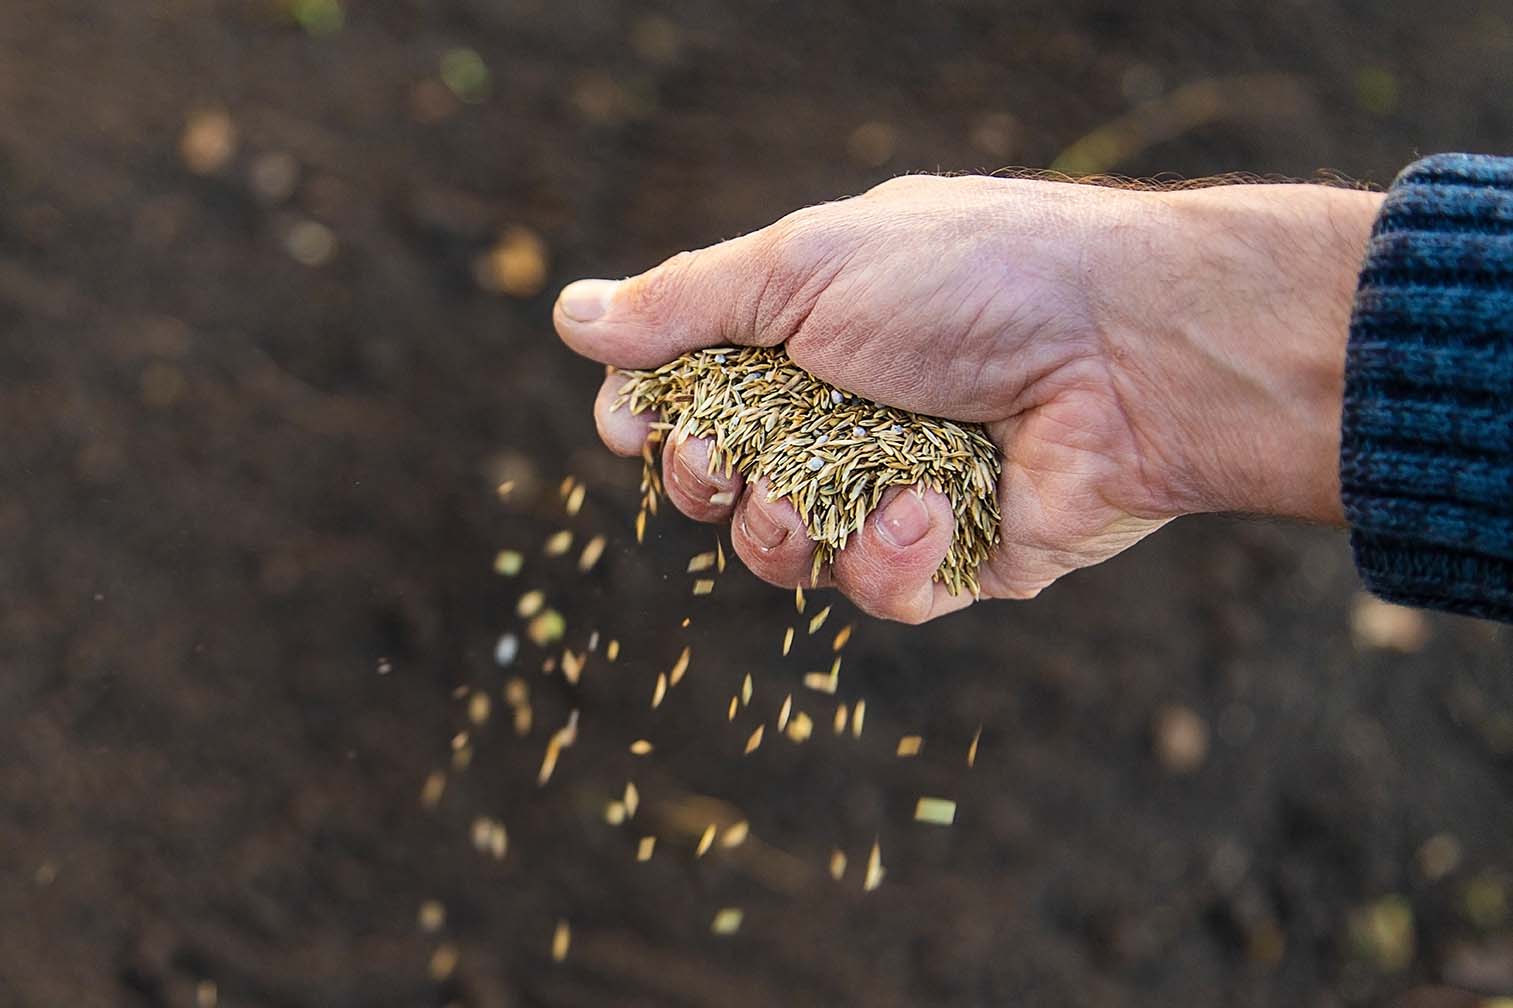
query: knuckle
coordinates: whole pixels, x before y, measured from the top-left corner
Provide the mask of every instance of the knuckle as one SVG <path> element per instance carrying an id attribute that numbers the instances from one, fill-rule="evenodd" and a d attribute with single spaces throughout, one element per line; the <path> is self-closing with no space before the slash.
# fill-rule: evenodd
<path id="1" fill-rule="evenodd" d="M 684 251 L 673 256 L 657 266 L 633 279 L 628 285 L 628 290 L 622 295 L 634 313 L 655 318 L 669 314 L 697 254 L 691 251 Z"/>
<path id="2" fill-rule="evenodd" d="M 874 186 L 866 192 L 864 196 L 882 198 L 912 196 L 936 186 L 944 180 L 935 176 L 916 174 L 905 174 L 888 179 Z"/>

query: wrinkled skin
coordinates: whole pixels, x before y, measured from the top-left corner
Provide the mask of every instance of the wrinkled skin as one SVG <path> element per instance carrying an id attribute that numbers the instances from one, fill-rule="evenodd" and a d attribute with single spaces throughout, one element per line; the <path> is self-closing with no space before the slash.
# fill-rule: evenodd
<path id="1" fill-rule="evenodd" d="M 909 176 L 887 182 L 859 197 L 800 210 L 755 233 L 677 256 L 627 281 L 581 280 L 562 291 L 553 316 L 561 338 L 576 351 L 613 367 L 654 367 L 694 348 L 725 344 L 786 345 L 796 363 L 843 389 L 901 408 L 985 424 L 1004 455 L 1002 542 L 980 573 L 983 597 L 1030 598 L 1064 574 L 1114 556 L 1177 515 L 1203 511 L 1237 511 L 1339 522 L 1337 461 L 1344 348 L 1354 282 L 1380 195 L 1308 185 L 1252 185 L 1162 193 L 1000 178 Z M 935 492 L 894 491 L 822 577 L 874 616 L 918 623 L 970 604 L 931 580 L 952 536 L 950 505 Z M 740 479 L 705 475 L 708 443 L 692 438 L 663 456 L 666 491 L 678 509 L 698 521 L 731 522 L 734 550 L 757 575 L 780 586 L 808 583 L 812 546 L 791 506 Z M 609 376 L 594 406 L 604 443 L 622 455 L 638 454 L 651 418 L 610 408 L 620 380 Z M 731 491 L 733 504 L 710 502 Z"/>

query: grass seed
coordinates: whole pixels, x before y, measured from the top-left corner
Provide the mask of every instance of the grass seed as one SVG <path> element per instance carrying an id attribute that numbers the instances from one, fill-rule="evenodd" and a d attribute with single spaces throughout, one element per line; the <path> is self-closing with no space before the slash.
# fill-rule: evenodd
<path id="1" fill-rule="evenodd" d="M 837 653 L 841 651 L 849 641 L 854 629 L 854 624 L 849 624 L 836 634 L 832 644 L 832 650 Z"/>
<path id="2" fill-rule="evenodd" d="M 764 732 L 764 725 L 759 724 L 748 738 L 743 753 L 748 755 L 757 749 L 761 744 Z"/>
<path id="3" fill-rule="evenodd" d="M 848 861 L 847 856 L 843 850 L 838 848 L 832 851 L 829 862 L 829 871 L 832 878 L 837 881 L 841 880 L 845 873 Z"/>
<path id="4" fill-rule="evenodd" d="M 717 911 L 711 923 L 711 933 L 718 935 L 729 935 L 737 933 L 740 929 L 743 921 L 743 910 L 735 907 L 726 907 Z"/>
<path id="5" fill-rule="evenodd" d="M 546 555 L 555 557 L 565 554 L 571 548 L 574 536 L 572 530 L 560 530 L 548 538 L 543 548 Z"/>
<path id="6" fill-rule="evenodd" d="M 704 596 L 712 593 L 716 582 L 712 579 L 699 579 L 694 582 L 692 589 L 692 594 L 696 596 Z"/>
<path id="7" fill-rule="evenodd" d="M 637 849 L 636 858 L 637 862 L 645 862 L 650 860 L 653 854 L 657 837 L 651 835 L 647 835 L 640 838 Z"/>
<path id="8" fill-rule="evenodd" d="M 602 556 L 608 541 L 604 535 L 596 535 L 586 544 L 579 558 L 578 565 L 580 572 L 587 573 L 596 565 Z"/>
<path id="9" fill-rule="evenodd" d="M 897 744 L 896 755 L 901 758 L 916 757 L 922 749 L 923 741 L 921 736 L 915 735 L 902 736 Z"/>
<path id="10" fill-rule="evenodd" d="M 864 699 L 860 699 L 855 702 L 852 711 L 852 716 L 851 727 L 853 738 L 859 739 L 862 734 L 866 709 L 866 703 Z"/>
<path id="11" fill-rule="evenodd" d="M 785 657 L 789 655 L 794 638 L 795 632 L 793 627 L 788 627 L 785 632 L 782 647 L 782 655 Z"/>
<path id="12" fill-rule="evenodd" d="M 966 761 L 968 768 L 972 768 L 975 764 L 980 739 L 982 732 L 982 726 L 979 725 L 972 738 L 967 751 Z"/>
<path id="13" fill-rule="evenodd" d="M 689 666 L 692 648 L 685 646 L 670 672 L 668 677 L 670 686 L 675 686 L 682 680 Z"/>
<path id="14" fill-rule="evenodd" d="M 881 860 L 880 847 L 879 841 L 875 840 L 869 853 L 863 885 L 864 892 L 872 892 L 881 885 L 885 874 L 885 870 Z"/>
<path id="15" fill-rule="evenodd" d="M 712 845 L 716 836 L 717 828 L 712 822 L 705 829 L 701 836 L 696 848 L 695 853 L 695 857 L 702 857 L 708 852 Z"/>
<path id="16" fill-rule="evenodd" d="M 789 498 L 815 545 L 813 568 L 815 574 L 854 536 L 891 486 L 932 487 L 949 499 L 956 521 L 952 542 L 935 576 L 953 594 L 978 591 L 977 571 L 998 540 L 1000 519 L 996 490 L 1001 468 L 1000 454 L 982 426 L 919 415 L 872 403 L 829 386 L 793 363 L 783 346 L 768 348 L 714 348 L 691 352 L 655 370 L 626 371 L 614 405 L 627 405 L 632 413 L 653 412 L 680 437 L 695 436 L 711 438 L 710 471 L 739 472 L 749 481 L 764 477 L 771 485 L 773 498 Z M 655 505 L 660 487 L 652 439 L 643 452 L 643 505 L 637 525 L 644 526 L 644 513 Z M 795 592 L 795 606 L 803 613 L 802 589 Z"/>
<path id="17" fill-rule="evenodd" d="M 932 797 L 921 797 L 917 800 L 914 816 L 915 820 L 936 825 L 948 826 L 953 824 L 956 811 L 956 801 Z"/>
<path id="18" fill-rule="evenodd" d="M 493 569 L 496 574 L 512 577 L 518 574 L 523 567 L 524 560 L 522 554 L 517 551 L 505 549 L 498 552 L 494 558 Z"/>
<path id="19" fill-rule="evenodd" d="M 643 739 L 637 739 L 630 744 L 629 750 L 632 755 L 643 756 L 651 754 L 654 750 L 654 746 L 649 740 Z"/>
<path id="20" fill-rule="evenodd" d="M 816 614 L 810 621 L 808 628 L 808 632 L 811 636 L 817 632 L 823 625 L 827 619 L 831 610 L 831 606 L 827 605 Z"/>
<path id="21" fill-rule="evenodd" d="M 561 962 L 565 960 L 570 949 L 571 941 L 571 931 L 569 923 L 565 920 L 559 920 L 554 930 L 551 946 L 551 956 L 554 962 Z"/>

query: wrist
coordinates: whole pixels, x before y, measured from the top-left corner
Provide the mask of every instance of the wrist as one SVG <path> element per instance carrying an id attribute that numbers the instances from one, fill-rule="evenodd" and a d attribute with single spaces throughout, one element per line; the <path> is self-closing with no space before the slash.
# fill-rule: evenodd
<path id="1" fill-rule="evenodd" d="M 1376 194 L 1311 185 L 1244 185 L 1159 194 L 1143 228 L 1134 228 L 1139 268 L 1119 287 L 1140 287 L 1106 328 L 1128 403 L 1143 403 L 1141 426 L 1158 474 L 1159 493 L 1172 514 L 1206 511 L 1235 511 L 1333 523 L 1342 521 L 1338 467 L 1345 345 L 1357 276 L 1381 197 Z"/>

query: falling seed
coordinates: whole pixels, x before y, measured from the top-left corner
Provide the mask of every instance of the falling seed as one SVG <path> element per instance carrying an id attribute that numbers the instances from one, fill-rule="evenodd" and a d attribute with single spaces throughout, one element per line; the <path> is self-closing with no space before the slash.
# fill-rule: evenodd
<path id="1" fill-rule="evenodd" d="M 726 568 L 726 558 L 722 544 L 717 537 L 716 550 L 716 571 L 723 574 Z"/>
<path id="2" fill-rule="evenodd" d="M 728 706 L 727 717 L 728 722 L 734 720 L 739 708 L 739 700 L 738 696 L 732 695 Z"/>
<path id="3" fill-rule="evenodd" d="M 968 747 L 966 761 L 969 768 L 974 766 L 977 755 L 979 743 L 982 732 L 982 726 L 979 725 Z"/>
<path id="4" fill-rule="evenodd" d="M 580 680 L 582 671 L 586 662 L 586 656 L 580 656 L 569 650 L 563 650 L 561 665 L 564 678 L 570 685 L 576 685 Z"/>
<path id="5" fill-rule="evenodd" d="M 446 776 L 443 771 L 437 770 L 431 772 L 424 781 L 421 791 L 420 800 L 423 806 L 427 808 L 434 808 L 440 801 L 444 793 L 446 784 Z"/>
<path id="6" fill-rule="evenodd" d="M 813 722 L 809 715 L 801 711 L 795 714 L 788 725 L 786 734 L 793 743 L 802 743 L 812 736 Z"/>
<path id="7" fill-rule="evenodd" d="M 625 787 L 623 798 L 623 802 L 627 817 L 634 817 L 639 805 L 639 793 L 633 781 L 628 781 Z"/>
<path id="8" fill-rule="evenodd" d="M 913 735 L 902 736 L 897 745 L 896 753 L 897 757 L 913 757 L 918 755 L 922 748 L 923 740 L 921 736 Z"/>
<path id="9" fill-rule="evenodd" d="M 558 642 L 564 635 L 566 626 L 564 617 L 554 609 L 547 609 L 536 616 L 527 626 L 527 634 L 536 646 L 545 647 Z"/>
<path id="10" fill-rule="evenodd" d="M 760 745 L 762 740 L 764 729 L 764 725 L 759 724 L 749 737 L 745 745 L 744 753 L 749 754 L 756 750 Z"/>
<path id="11" fill-rule="evenodd" d="M 556 671 L 557 661 L 556 656 L 549 656 L 543 660 L 541 667 L 542 674 L 551 674 Z"/>
<path id="12" fill-rule="evenodd" d="M 815 634 L 824 624 L 831 610 L 831 606 L 827 605 L 812 618 L 809 624 L 808 633 L 811 635 Z"/>
<path id="13" fill-rule="evenodd" d="M 835 637 L 832 644 L 832 650 L 838 653 L 846 646 L 853 632 L 854 624 L 849 624 L 838 632 Z"/>
<path id="14" fill-rule="evenodd" d="M 620 651 L 620 645 L 617 639 L 611 639 L 606 648 L 606 659 L 610 662 L 614 662 L 618 659 Z"/>
<path id="15" fill-rule="evenodd" d="M 720 491 L 710 495 L 709 502 L 712 505 L 721 507 L 731 505 L 734 501 L 734 491 Z"/>
<path id="16" fill-rule="evenodd" d="M 637 756 L 643 756 L 648 755 L 653 752 L 654 748 L 652 743 L 648 740 L 644 739 L 637 739 L 630 744 L 629 749 L 630 753 Z"/>
<path id="17" fill-rule="evenodd" d="M 844 702 L 838 704 L 836 708 L 833 720 L 833 728 L 834 734 L 839 735 L 844 734 L 848 719 L 848 710 L 847 706 Z"/>
<path id="18" fill-rule="evenodd" d="M 656 840 L 655 836 L 648 835 L 640 838 L 637 849 L 636 858 L 637 862 L 644 862 L 650 860 L 654 851 Z"/>
<path id="19" fill-rule="evenodd" d="M 659 707 L 666 693 L 668 685 L 667 678 L 665 674 L 659 672 L 655 685 L 651 703 L 653 709 Z"/>
<path id="20" fill-rule="evenodd" d="M 883 881 L 885 870 L 881 862 L 880 845 L 876 839 L 869 854 L 863 886 L 864 891 L 869 892 L 874 891 Z"/>
<path id="21" fill-rule="evenodd" d="M 806 688 L 827 694 L 832 695 L 836 692 L 838 683 L 837 677 L 830 674 L 819 672 L 806 673 L 803 679 L 803 684 Z"/>
<path id="22" fill-rule="evenodd" d="M 844 875 L 847 865 L 847 857 L 844 851 L 838 848 L 832 851 L 829 862 L 829 872 L 834 880 L 839 881 Z"/>
<path id="23" fill-rule="evenodd" d="M 219 1001 L 218 986 L 214 980 L 204 979 L 197 983 L 195 993 L 195 1008 L 217 1008 Z"/>
<path id="24" fill-rule="evenodd" d="M 782 655 L 786 657 L 790 652 L 794 638 L 795 632 L 794 627 L 788 627 L 785 632 L 782 647 Z"/>
<path id="25" fill-rule="evenodd" d="M 627 810 L 622 801 L 613 800 L 606 803 L 604 814 L 605 822 L 612 826 L 619 826 L 626 820 Z"/>
<path id="26" fill-rule="evenodd" d="M 453 751 L 457 751 L 467 748 L 470 737 L 468 731 L 464 730 L 456 733 L 450 740 L 450 744 Z"/>
<path id="27" fill-rule="evenodd" d="M 956 811 L 956 802 L 948 799 L 929 797 L 920 797 L 917 801 L 914 816 L 915 820 L 937 825 L 948 826 L 953 824 Z"/>
<path id="28" fill-rule="evenodd" d="M 716 564 L 716 555 L 712 550 L 692 556 L 689 561 L 687 567 L 687 573 L 699 573 L 710 569 Z"/>
<path id="29" fill-rule="evenodd" d="M 715 583 L 713 579 L 699 579 L 694 582 L 692 589 L 692 594 L 696 596 L 702 596 L 711 594 L 714 589 Z"/>
<path id="30" fill-rule="evenodd" d="M 513 715 L 513 723 L 516 734 L 523 737 L 530 733 L 533 719 L 532 709 L 528 704 L 514 708 Z"/>
<path id="31" fill-rule="evenodd" d="M 494 662 L 501 667 L 506 667 L 513 663 L 518 653 L 519 645 L 518 638 L 513 634 L 507 633 L 500 636 L 496 644 L 494 652 Z"/>
<path id="32" fill-rule="evenodd" d="M 691 621 L 690 617 L 685 617 L 680 621 L 680 626 L 685 629 L 689 627 Z"/>
<path id="33" fill-rule="evenodd" d="M 522 595 L 517 603 L 516 610 L 517 615 L 524 619 L 531 618 L 541 611 L 545 600 L 544 593 L 539 590 L 533 590 Z"/>
<path id="34" fill-rule="evenodd" d="M 777 728 L 780 732 L 784 730 L 788 722 L 792 707 L 792 697 L 790 693 L 782 703 L 777 719 Z"/>
<path id="35" fill-rule="evenodd" d="M 685 646 L 669 674 L 669 686 L 676 686 L 683 678 L 689 666 L 691 651 L 690 647 Z"/>
<path id="36" fill-rule="evenodd" d="M 737 933 L 740 929 L 743 921 L 743 912 L 740 908 L 728 907 L 717 911 L 711 923 L 711 933 L 718 935 L 729 935 Z"/>
<path id="37" fill-rule="evenodd" d="M 570 926 L 566 920 L 559 920 L 556 925 L 551 944 L 551 956 L 554 961 L 559 963 L 565 960 L 570 948 L 571 940 Z"/>
<path id="38" fill-rule="evenodd" d="M 586 494 L 586 487 L 581 484 L 574 487 L 566 501 L 565 510 L 569 516 L 576 516 L 583 505 Z"/>
<path id="39" fill-rule="evenodd" d="M 705 829 L 697 845 L 695 852 L 695 857 L 701 857 L 705 855 L 711 847 L 716 835 L 716 826 L 711 823 Z"/>
<path id="40" fill-rule="evenodd" d="M 564 554 L 571 548 L 573 540 L 573 534 L 571 530 L 561 530 L 549 537 L 544 546 L 544 552 L 549 556 L 559 556 Z"/>
<path id="41" fill-rule="evenodd" d="M 805 606 L 805 599 L 803 590 L 801 585 L 795 587 L 795 606 L 798 613 L 802 616 Z"/>
<path id="42" fill-rule="evenodd" d="M 476 725 L 481 725 L 488 721 L 491 713 L 492 705 L 490 697 L 482 692 L 474 692 L 469 700 L 468 713 L 469 721 Z"/>
<path id="43" fill-rule="evenodd" d="M 418 925 L 424 933 L 433 933 L 441 929 L 445 922 L 445 906 L 437 900 L 427 900 L 422 903 L 417 914 Z"/>
<path id="44" fill-rule="evenodd" d="M 741 701 L 743 705 L 749 705 L 753 692 L 753 681 L 751 675 L 748 673 L 744 676 L 741 691 Z"/>
<path id="45" fill-rule="evenodd" d="M 538 771 L 538 786 L 543 786 L 548 783 L 554 772 L 561 748 L 561 744 L 555 733 L 548 741 L 541 765 Z"/>
<path id="46" fill-rule="evenodd" d="M 591 570 L 598 562 L 602 556 L 607 543 L 606 537 L 602 535 L 596 535 L 585 545 L 578 562 L 578 570 L 585 573 Z"/>
<path id="47" fill-rule="evenodd" d="M 523 568 L 523 555 L 516 550 L 500 550 L 495 557 L 493 567 L 495 573 L 504 576 L 515 576 Z"/>
<path id="48" fill-rule="evenodd" d="M 570 474 L 563 478 L 558 488 L 559 496 L 565 501 L 571 494 L 577 484 L 577 478 Z"/>
<path id="49" fill-rule="evenodd" d="M 439 945 L 434 951 L 428 963 L 428 972 L 432 980 L 439 983 L 444 981 L 451 977 L 457 965 L 459 958 L 458 949 L 450 942 Z"/>
<path id="50" fill-rule="evenodd" d="M 502 499 L 507 498 L 513 491 L 516 485 L 514 480 L 504 480 L 497 485 L 495 489 L 496 496 Z"/>
<path id="51" fill-rule="evenodd" d="M 865 715 L 866 704 L 864 699 L 858 699 L 853 706 L 851 727 L 853 738 L 859 739 L 862 734 Z"/>
<path id="52" fill-rule="evenodd" d="M 643 509 L 638 512 L 635 521 L 635 533 L 637 544 L 644 542 L 644 538 L 646 521 L 646 511 Z"/>
<path id="53" fill-rule="evenodd" d="M 720 843 L 723 848 L 731 849 L 741 846 L 749 836 L 749 823 L 745 820 L 740 820 L 725 828 L 720 837 Z"/>

